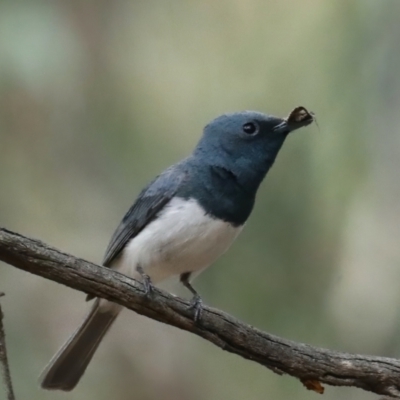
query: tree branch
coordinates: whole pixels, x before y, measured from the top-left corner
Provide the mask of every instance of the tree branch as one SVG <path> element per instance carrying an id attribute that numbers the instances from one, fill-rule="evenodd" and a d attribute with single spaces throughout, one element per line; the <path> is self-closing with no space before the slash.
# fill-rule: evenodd
<path id="1" fill-rule="evenodd" d="M 8 400 L 15 400 L 15 397 L 12 382 L 9 364 L 7 355 L 7 351 L 5 337 L 5 333 L 4 329 L 3 322 L 4 315 L 1 306 L 0 302 L 0 363 L 2 367 L 2 371 L 3 379 L 6 390 Z M 0 292 L 0 297 L 4 297 L 4 293 Z"/>
<path id="2" fill-rule="evenodd" d="M 188 309 L 189 303 L 156 288 L 151 297 L 146 297 L 141 284 L 119 273 L 59 251 L 43 243 L 0 228 L 0 260 L 21 269 L 87 293 L 110 300 L 145 316 L 193 333 L 209 341 L 222 349 L 236 354 L 265 366 L 278 374 L 288 374 L 297 378 L 309 389 L 322 393 L 323 389 L 321 383 L 337 386 L 353 386 L 382 395 L 400 398 L 400 361 L 388 358 L 341 353 L 283 339 L 258 330 L 218 310 L 205 307 L 200 321 L 194 324 L 192 311 Z"/>

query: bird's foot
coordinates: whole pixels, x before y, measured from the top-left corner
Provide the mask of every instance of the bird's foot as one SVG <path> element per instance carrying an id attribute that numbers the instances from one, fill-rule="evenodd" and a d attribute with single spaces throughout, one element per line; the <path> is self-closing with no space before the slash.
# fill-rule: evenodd
<path id="1" fill-rule="evenodd" d="M 150 275 L 145 274 L 143 268 L 139 266 L 138 265 L 137 269 L 142 279 L 142 283 L 144 288 L 144 292 L 145 296 L 150 296 L 154 290 L 154 287 L 149 276 Z"/>
<path id="2" fill-rule="evenodd" d="M 193 309 L 194 311 L 194 320 L 196 324 L 199 320 L 200 320 L 203 309 L 203 302 L 201 298 L 198 294 L 195 294 L 191 300 L 190 304 L 188 308 L 189 309 Z"/>

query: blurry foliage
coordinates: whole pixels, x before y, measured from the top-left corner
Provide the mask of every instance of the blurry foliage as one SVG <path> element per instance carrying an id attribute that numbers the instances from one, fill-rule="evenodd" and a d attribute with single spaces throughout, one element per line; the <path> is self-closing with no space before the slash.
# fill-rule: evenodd
<path id="1" fill-rule="evenodd" d="M 299 104 L 315 111 L 319 124 L 290 136 L 260 191 L 255 210 L 239 240 L 226 255 L 195 282 L 208 304 L 225 310 L 254 325 L 292 339 L 335 348 L 396 356 L 400 355 L 397 277 L 400 258 L 398 221 L 399 115 L 398 53 L 400 4 L 395 1 L 264 1 L 260 0 L 208 1 L 54 1 L 50 3 L 39 1 L 0 1 L 0 225 L 37 237 L 76 255 L 99 263 L 110 235 L 144 184 L 167 166 L 190 153 L 206 123 L 220 113 L 250 108 L 282 116 Z M 225 353 L 192 336 L 125 312 L 109 335 L 79 386 L 68 399 L 257 399 L 306 399 L 316 396 L 288 377 L 279 377 L 257 365 Z M 69 335 L 85 311 L 84 295 L 1 265 L 1 290 L 7 293 L 4 306 L 12 372 L 18 399 L 63 399 L 62 394 L 37 391 L 36 379 L 46 362 Z M 359 391 L 328 388 L 324 398 L 364 399 L 369 396 Z M 184 296 L 186 292 L 173 285 L 173 290 Z"/>

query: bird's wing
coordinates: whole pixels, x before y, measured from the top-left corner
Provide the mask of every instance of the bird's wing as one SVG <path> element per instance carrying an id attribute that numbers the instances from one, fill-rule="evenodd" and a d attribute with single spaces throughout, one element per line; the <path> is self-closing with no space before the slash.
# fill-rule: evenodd
<path id="1" fill-rule="evenodd" d="M 126 244 L 143 230 L 145 226 L 151 222 L 164 207 L 174 196 L 182 183 L 186 177 L 186 173 L 182 170 L 178 170 L 177 165 L 166 170 L 147 186 L 140 194 L 135 202 L 124 217 L 113 235 L 107 248 L 102 265 L 110 267 L 111 264 L 120 253 Z"/>

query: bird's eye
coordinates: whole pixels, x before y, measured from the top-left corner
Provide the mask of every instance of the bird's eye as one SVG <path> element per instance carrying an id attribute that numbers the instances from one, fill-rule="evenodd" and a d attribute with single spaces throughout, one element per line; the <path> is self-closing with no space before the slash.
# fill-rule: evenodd
<path id="1" fill-rule="evenodd" d="M 258 129 L 258 128 L 255 123 L 251 122 L 244 124 L 242 128 L 245 133 L 249 135 L 253 135 L 257 133 Z"/>

